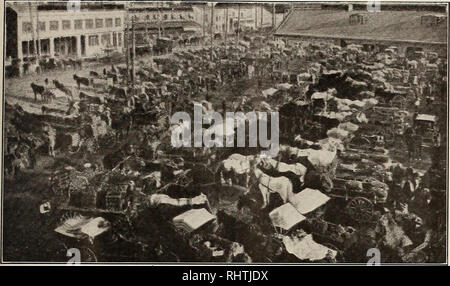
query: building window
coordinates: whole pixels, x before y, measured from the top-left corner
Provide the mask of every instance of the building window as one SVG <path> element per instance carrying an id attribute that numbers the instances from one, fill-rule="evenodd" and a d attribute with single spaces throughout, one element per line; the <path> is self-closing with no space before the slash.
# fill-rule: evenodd
<path id="1" fill-rule="evenodd" d="M 175 15 L 173 14 L 171 14 L 171 19 L 175 19 Z"/>
<path id="2" fill-rule="evenodd" d="M 50 30 L 55 31 L 59 29 L 59 22 L 57 21 L 50 21 Z"/>
<path id="3" fill-rule="evenodd" d="M 22 26 L 23 28 L 23 32 L 26 33 L 30 33 L 32 30 L 31 22 L 23 22 Z"/>
<path id="4" fill-rule="evenodd" d="M 113 19 L 111 18 L 107 18 L 105 21 L 106 28 L 107 27 L 113 27 Z"/>
<path id="5" fill-rule="evenodd" d="M 154 14 L 153 17 L 153 19 L 157 20 L 157 18 L 158 18 L 156 14 Z"/>
<path id="6" fill-rule="evenodd" d="M 93 19 L 86 19 L 85 22 L 85 28 L 88 29 L 93 29 L 94 25 Z"/>
<path id="7" fill-rule="evenodd" d="M 88 39 L 89 43 L 89 46 L 98 46 L 99 44 L 99 40 L 98 35 L 91 35 L 91 37 L 90 35 Z"/>
<path id="8" fill-rule="evenodd" d="M 82 29 L 82 25 L 83 21 L 81 20 L 75 20 L 74 25 L 75 29 Z"/>
<path id="9" fill-rule="evenodd" d="M 164 14 L 163 17 L 164 20 L 167 20 L 168 19 L 168 15 L 166 14 Z"/>
<path id="10" fill-rule="evenodd" d="M 111 44 L 111 35 L 108 33 L 106 33 L 101 35 L 101 44 L 104 46 L 110 46 Z"/>
<path id="11" fill-rule="evenodd" d="M 62 26 L 63 30 L 69 30 L 71 28 L 71 24 L 70 20 L 63 20 L 62 22 Z"/>
<path id="12" fill-rule="evenodd" d="M 115 26 L 117 27 L 121 26 L 121 18 L 115 18 Z"/>
<path id="13" fill-rule="evenodd" d="M 119 33 L 117 34 L 118 44 L 119 47 L 122 46 L 122 35 L 123 34 Z"/>
<path id="14" fill-rule="evenodd" d="M 150 20 L 150 15 L 146 15 L 146 20 Z"/>
<path id="15" fill-rule="evenodd" d="M 98 28 L 103 28 L 103 19 L 95 19 L 95 27 Z"/>
<path id="16" fill-rule="evenodd" d="M 39 22 L 39 27 L 38 25 L 39 31 L 45 31 L 46 29 L 46 22 Z"/>

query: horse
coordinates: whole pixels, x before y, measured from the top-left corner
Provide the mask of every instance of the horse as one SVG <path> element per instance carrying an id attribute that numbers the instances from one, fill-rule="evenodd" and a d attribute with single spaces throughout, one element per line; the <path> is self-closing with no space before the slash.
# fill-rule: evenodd
<path id="1" fill-rule="evenodd" d="M 42 97 L 45 90 L 45 87 L 40 85 L 34 84 L 36 83 L 31 83 L 31 87 L 35 97 L 35 101 L 37 101 L 37 94 L 40 94 L 41 96 Z"/>
<path id="2" fill-rule="evenodd" d="M 118 116 L 113 118 L 111 125 L 112 128 L 116 130 L 116 141 L 122 135 L 125 130 L 126 130 L 126 135 L 128 136 L 130 130 L 131 130 L 133 123 L 133 118 L 131 114 L 127 113 L 122 113 Z"/>
<path id="3" fill-rule="evenodd" d="M 253 173 L 257 180 L 258 187 L 262 195 L 263 199 L 263 206 L 260 208 L 264 209 L 269 204 L 270 200 L 270 193 L 278 193 L 282 200 L 284 204 L 291 201 L 294 195 L 293 190 L 293 186 L 290 180 L 284 176 L 278 177 L 272 177 L 266 174 L 256 167 L 253 172 Z"/>
<path id="4" fill-rule="evenodd" d="M 57 89 L 63 92 L 69 96 L 69 97 L 73 98 L 73 95 L 70 89 L 64 86 L 65 85 L 61 83 L 57 80 L 53 80 L 53 83 Z"/>
<path id="5" fill-rule="evenodd" d="M 89 86 L 89 79 L 84 77 L 80 77 L 75 74 L 74 73 L 73 78 L 76 82 L 79 90 L 81 85 L 82 84 L 86 86 Z"/>

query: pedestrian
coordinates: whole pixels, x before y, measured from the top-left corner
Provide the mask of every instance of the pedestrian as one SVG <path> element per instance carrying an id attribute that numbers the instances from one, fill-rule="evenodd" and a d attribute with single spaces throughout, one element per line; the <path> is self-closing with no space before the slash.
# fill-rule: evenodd
<path id="1" fill-rule="evenodd" d="M 414 146 L 415 144 L 414 155 L 420 160 L 422 160 L 422 150 L 423 136 L 418 133 L 416 133 L 413 138 Z"/>
<path id="2" fill-rule="evenodd" d="M 438 128 L 435 128 L 433 131 L 433 145 L 436 147 L 440 147 L 441 141 L 441 136 Z"/>
<path id="3" fill-rule="evenodd" d="M 413 138 L 414 134 L 414 132 L 413 128 L 408 125 L 403 134 L 403 136 L 404 140 L 406 144 L 408 152 L 408 161 L 411 161 L 412 156 L 414 155 L 415 147 Z"/>

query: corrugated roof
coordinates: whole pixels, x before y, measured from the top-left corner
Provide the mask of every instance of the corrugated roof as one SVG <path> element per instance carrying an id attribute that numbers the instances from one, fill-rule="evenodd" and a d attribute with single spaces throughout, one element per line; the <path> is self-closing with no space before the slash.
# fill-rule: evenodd
<path id="1" fill-rule="evenodd" d="M 306 36 L 318 36 L 338 38 L 366 39 L 381 40 L 406 41 L 434 42 L 443 43 L 447 42 L 447 27 L 445 21 L 435 26 L 431 26 L 421 25 L 421 17 L 429 14 L 429 12 L 407 11 L 383 11 L 375 13 L 371 13 L 364 11 L 359 11 L 356 13 L 365 15 L 368 20 L 366 24 L 349 24 L 349 16 L 355 12 L 328 10 L 294 10 L 289 15 L 287 19 L 280 25 L 275 34 L 289 36 L 301 35 Z"/>

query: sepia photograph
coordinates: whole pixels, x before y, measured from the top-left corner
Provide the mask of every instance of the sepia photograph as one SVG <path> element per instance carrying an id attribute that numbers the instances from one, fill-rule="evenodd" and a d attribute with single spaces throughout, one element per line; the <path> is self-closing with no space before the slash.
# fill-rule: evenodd
<path id="1" fill-rule="evenodd" d="M 447 265 L 448 88 L 448 3 L 409 1 L 288 1 L 284 2 L 258 1 L 4 1 L 3 56 L 1 235 L 1 264 L 24 264 L 141 264 L 210 265 L 347 264 L 356 265 L 410 264 Z M 196 280 L 198 273 L 187 272 L 185 280 Z"/>

